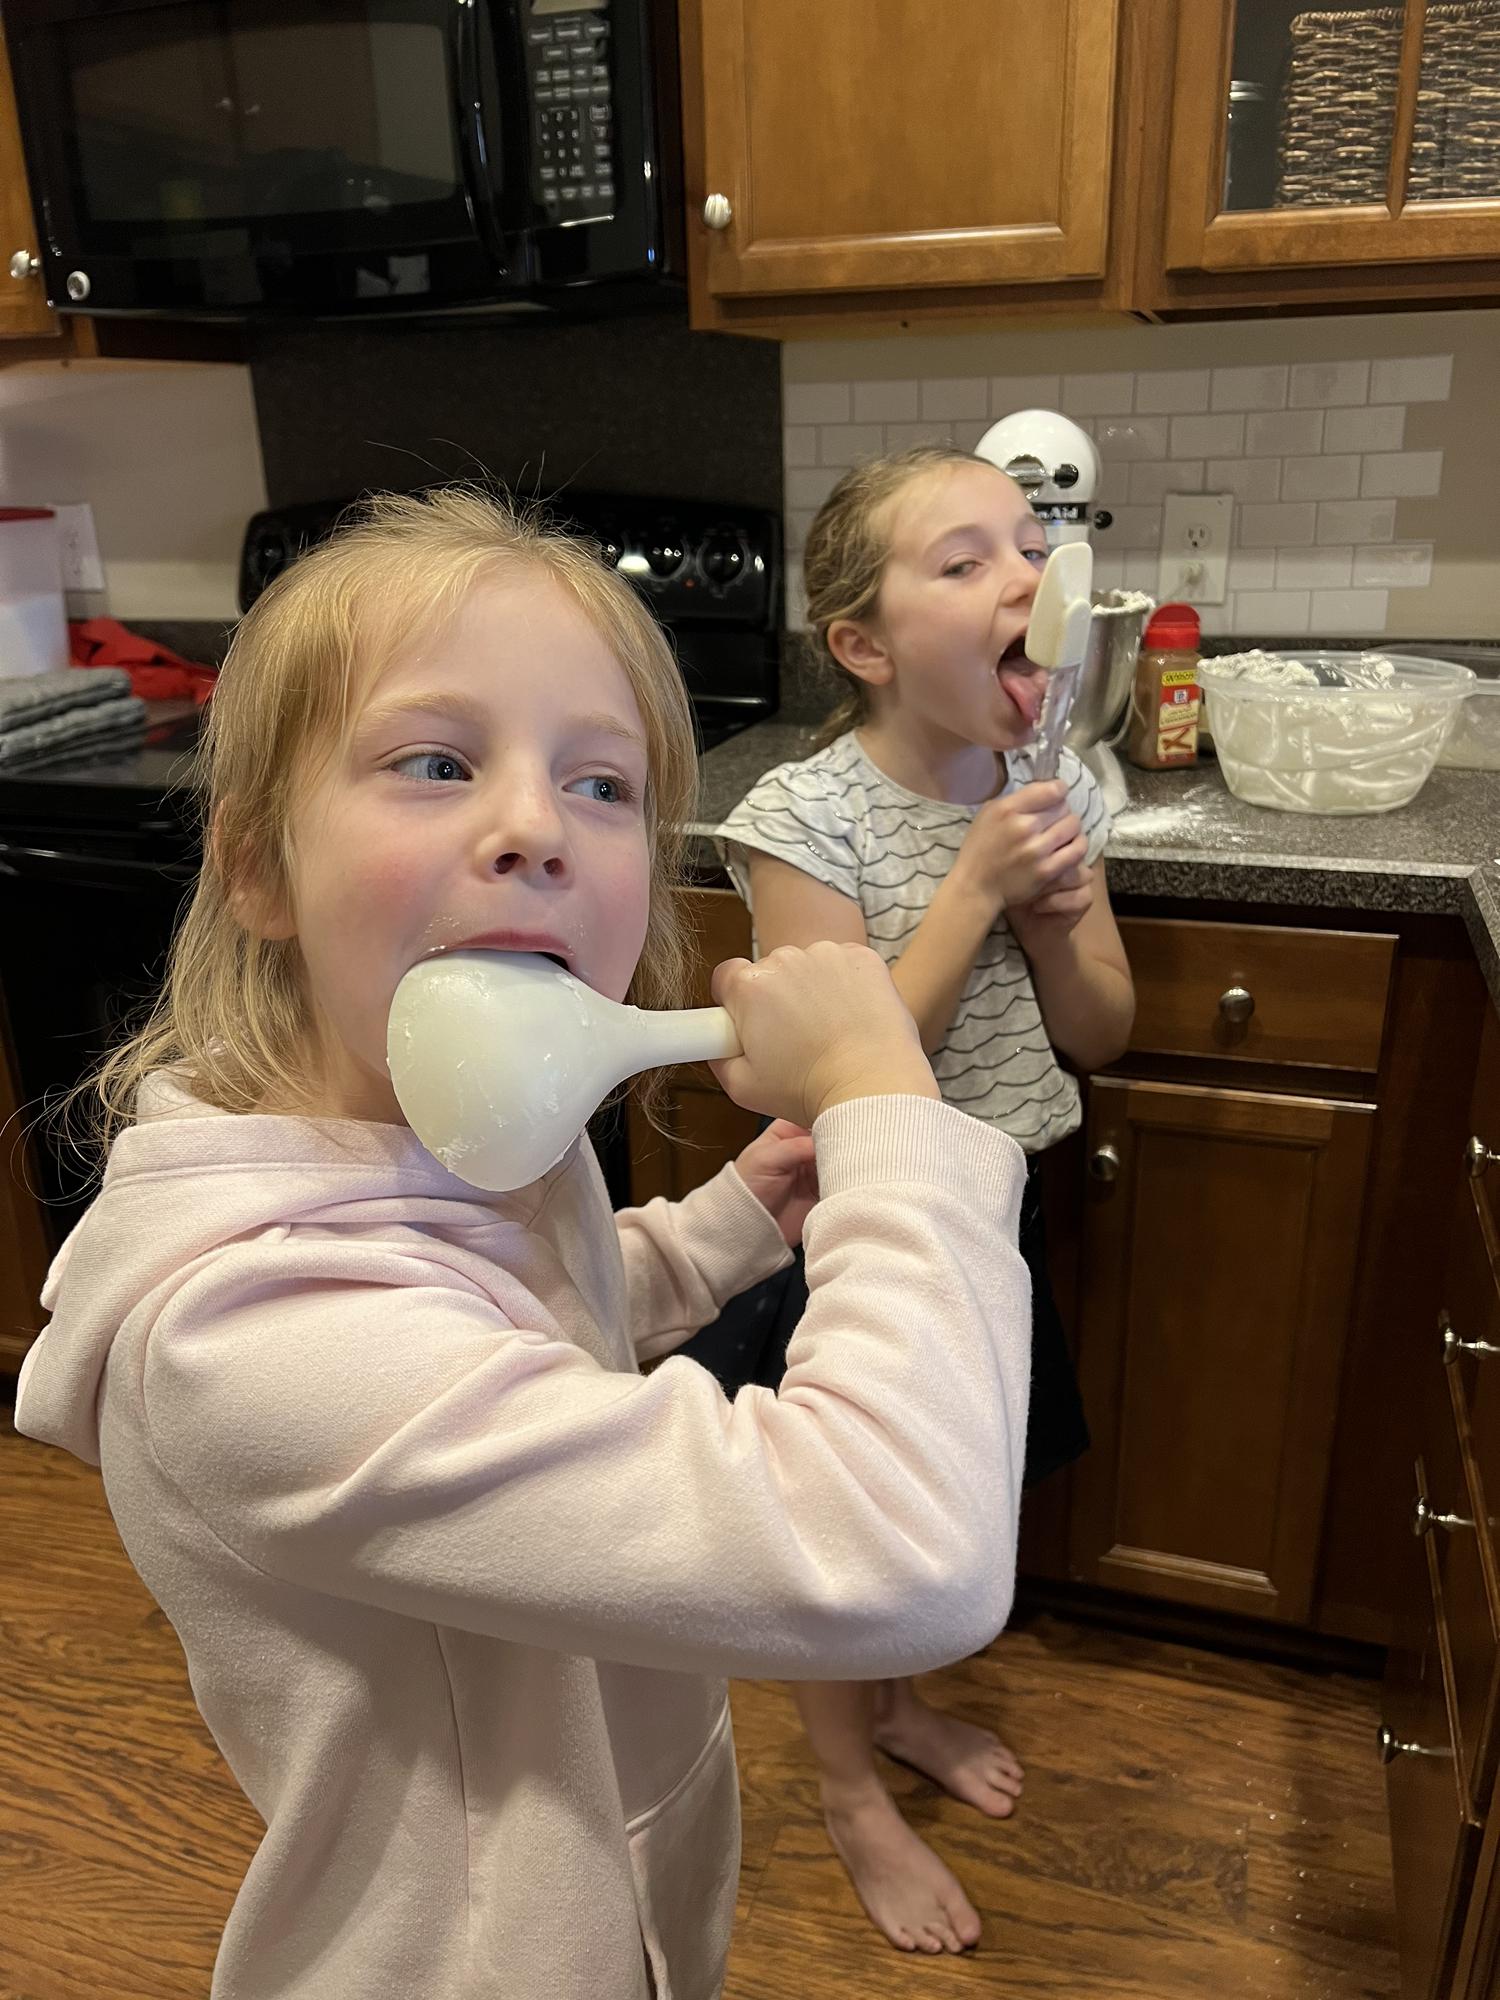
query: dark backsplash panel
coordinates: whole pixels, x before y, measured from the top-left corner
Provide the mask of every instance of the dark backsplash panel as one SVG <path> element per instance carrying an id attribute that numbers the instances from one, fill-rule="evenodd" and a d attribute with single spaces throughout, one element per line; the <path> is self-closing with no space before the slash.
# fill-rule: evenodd
<path id="1" fill-rule="evenodd" d="M 291 324 L 254 330 L 251 367 L 268 492 L 272 506 L 340 497 L 373 488 L 412 488 L 438 480 L 489 476 L 526 491 L 576 485 L 588 489 L 739 503 L 779 511 L 782 504 L 780 363 L 777 343 L 690 332 L 675 315 L 540 324 Z"/>

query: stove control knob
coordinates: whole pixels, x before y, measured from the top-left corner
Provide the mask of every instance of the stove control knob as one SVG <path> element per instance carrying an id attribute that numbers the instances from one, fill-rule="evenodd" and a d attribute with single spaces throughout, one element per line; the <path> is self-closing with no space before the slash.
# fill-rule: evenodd
<path id="1" fill-rule="evenodd" d="M 715 585 L 722 587 L 734 583 L 744 571 L 746 556 L 743 540 L 733 529 L 715 529 L 704 542 L 700 557 L 701 567 L 706 578 Z"/>
<path id="2" fill-rule="evenodd" d="M 663 529 L 658 532 L 648 547 L 646 554 L 647 563 L 653 575 L 664 580 L 674 575 L 680 568 L 684 559 L 684 551 L 681 540 L 675 530 Z"/>

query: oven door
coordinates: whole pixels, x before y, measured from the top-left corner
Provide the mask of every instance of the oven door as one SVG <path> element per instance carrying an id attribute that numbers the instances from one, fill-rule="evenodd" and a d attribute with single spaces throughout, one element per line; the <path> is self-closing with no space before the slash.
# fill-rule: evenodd
<path id="1" fill-rule="evenodd" d="M 519 76 L 519 49 L 496 49 L 496 28 L 510 13 L 450 0 L 6 0 L 4 24 L 16 69 L 27 161 L 40 224 L 48 298 L 63 310 L 243 315 L 264 311 L 408 309 L 504 297 L 524 282 L 524 238 L 507 236 L 500 223 L 507 162 L 500 78 Z"/>

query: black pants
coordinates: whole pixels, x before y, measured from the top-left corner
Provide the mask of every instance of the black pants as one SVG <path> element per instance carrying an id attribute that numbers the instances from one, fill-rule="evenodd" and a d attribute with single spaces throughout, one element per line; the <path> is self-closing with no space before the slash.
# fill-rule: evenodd
<path id="1" fill-rule="evenodd" d="M 1047 1269 L 1038 1162 L 1031 1161 L 1021 1204 L 1019 1242 L 1032 1282 L 1032 1362 L 1024 1480 L 1029 1487 L 1082 1455 L 1090 1441 L 1075 1375 Z M 713 1374 L 730 1397 L 748 1383 L 776 1389 L 785 1370 L 787 1347 L 809 1299 L 801 1251 L 789 1268 L 729 1301 L 718 1319 L 692 1337 L 681 1349 Z"/>

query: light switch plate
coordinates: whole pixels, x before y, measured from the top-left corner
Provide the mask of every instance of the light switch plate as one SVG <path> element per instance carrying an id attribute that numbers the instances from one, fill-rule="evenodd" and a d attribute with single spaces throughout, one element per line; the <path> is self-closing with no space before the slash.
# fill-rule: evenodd
<path id="1" fill-rule="evenodd" d="M 1234 503 L 1232 494 L 1170 494 L 1165 497 L 1159 580 L 1160 600 L 1200 604 L 1222 604 L 1227 595 L 1227 568 Z"/>
<path id="2" fill-rule="evenodd" d="M 71 592 L 97 592 L 105 590 L 105 579 L 91 506 L 87 503 L 52 504 L 58 523 L 62 546 L 62 577 L 64 590 Z"/>

